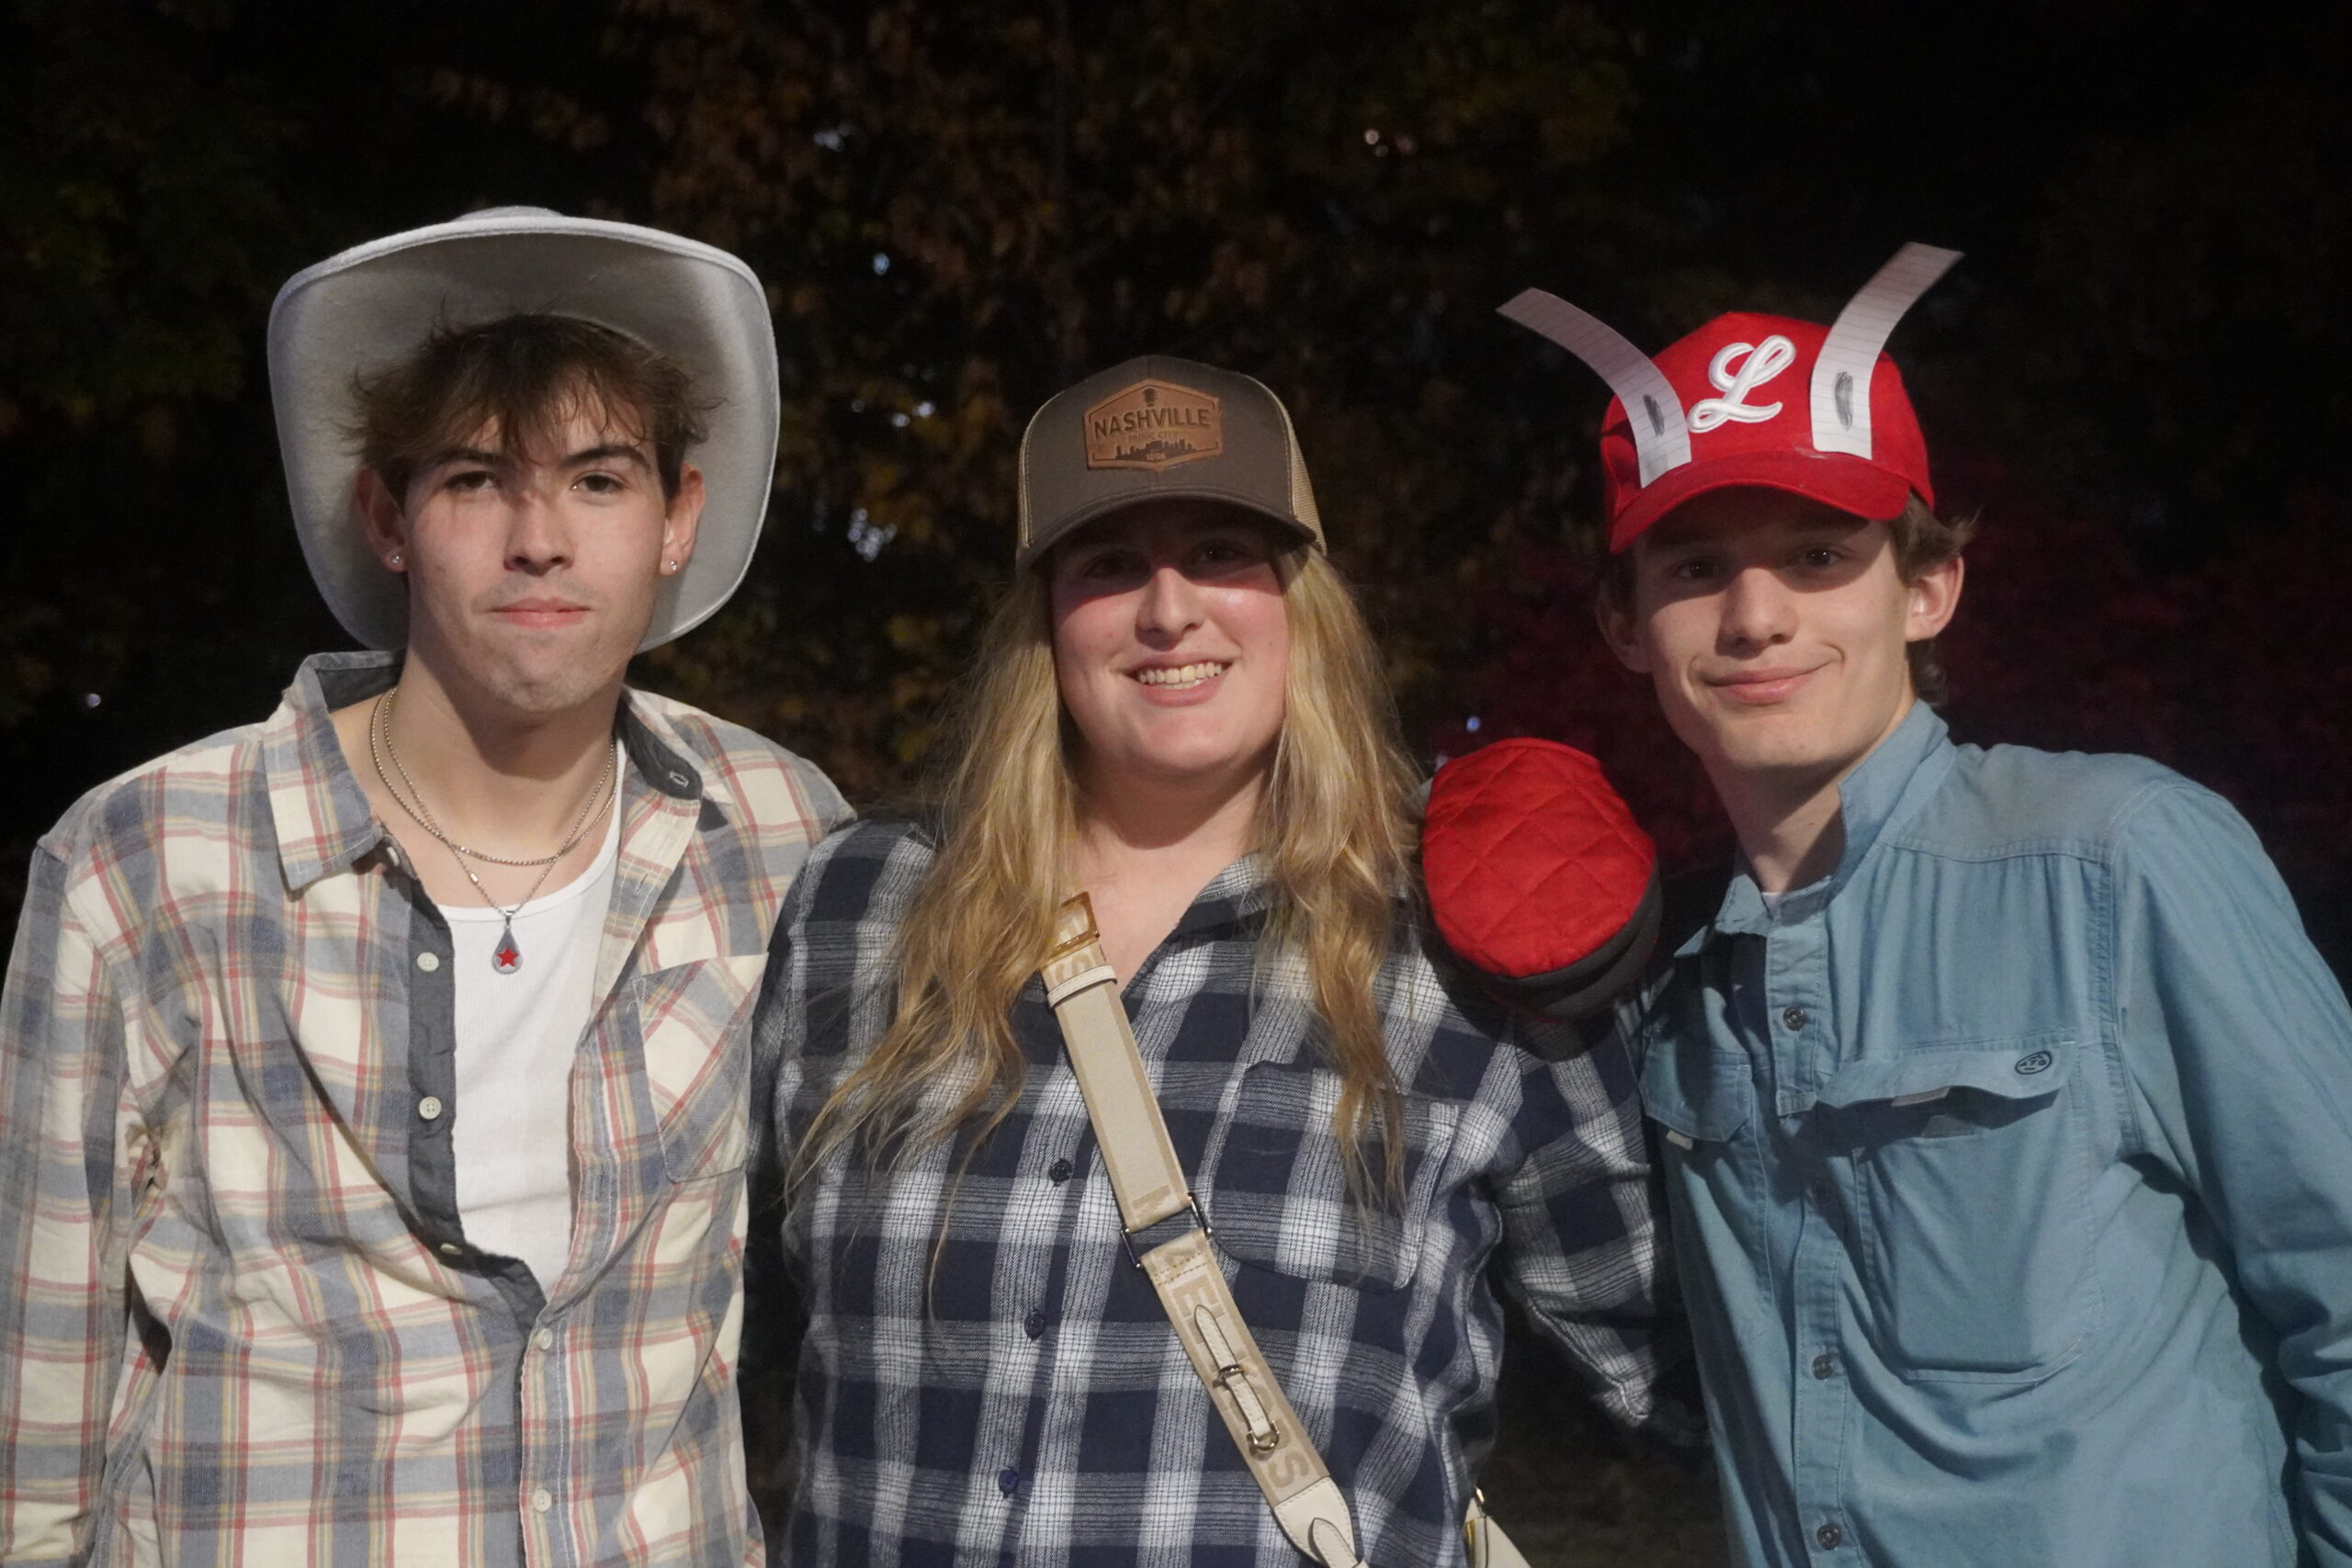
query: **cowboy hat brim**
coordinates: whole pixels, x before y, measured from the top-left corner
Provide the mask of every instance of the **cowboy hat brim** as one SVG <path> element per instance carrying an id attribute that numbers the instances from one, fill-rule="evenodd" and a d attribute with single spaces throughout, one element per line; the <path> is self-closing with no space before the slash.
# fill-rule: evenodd
<path id="1" fill-rule="evenodd" d="M 469 326 L 520 311 L 540 311 L 582 318 L 630 336 L 678 362 L 708 408 L 707 438 L 686 456 L 705 475 L 706 497 L 695 551 L 681 571 L 664 579 L 640 650 L 675 638 L 718 612 L 743 580 L 758 539 L 773 474 L 781 408 L 774 331 L 762 286 L 747 265 L 724 251 L 662 231 L 526 208 L 502 208 L 368 243 L 302 271 L 281 288 L 270 312 L 267 346 L 271 389 L 294 520 L 311 574 L 338 620 L 364 646 L 388 649 L 406 643 L 407 588 L 369 549 L 355 505 L 356 383 L 413 352 L 436 326 Z"/>

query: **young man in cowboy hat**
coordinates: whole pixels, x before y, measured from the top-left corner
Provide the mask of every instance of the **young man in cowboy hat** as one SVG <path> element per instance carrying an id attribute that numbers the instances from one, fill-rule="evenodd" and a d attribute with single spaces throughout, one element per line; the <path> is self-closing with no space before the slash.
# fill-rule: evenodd
<path id="1" fill-rule="evenodd" d="M 1936 678 L 1930 644 L 1959 604 L 1966 531 L 1936 518 L 1923 437 L 1883 341 L 1952 255 L 1909 246 L 1829 328 L 1766 315 L 1724 316 L 1650 360 L 1591 317 L 1532 290 L 1504 310 L 1585 357 L 1618 392 L 1602 433 L 1611 550 L 1600 603 L 1604 632 L 1708 770 L 1739 840 L 1728 883 L 1624 1012 L 1648 1114 L 1660 1137 L 1737 1560 L 1749 1564 L 2174 1568 L 2352 1562 L 2352 1014 L 2251 831 L 2220 798 L 2147 760 L 1955 745 L 1922 694 Z"/>
<path id="2" fill-rule="evenodd" d="M 697 1563 L 757 1561 L 730 1380 L 740 1325 L 748 1009 L 783 892 L 813 840 L 848 813 L 816 769 L 745 730 L 622 685 L 628 659 L 713 615 L 746 570 L 769 484 L 777 410 L 773 338 L 757 279 L 726 254 L 655 231 L 509 208 L 360 245 L 290 280 L 270 321 L 271 378 L 300 541 L 331 607 L 370 652 L 311 658 L 268 721 L 203 740 L 91 793 L 40 844 L 0 1021 L 0 1559 L 27 1562 Z"/>

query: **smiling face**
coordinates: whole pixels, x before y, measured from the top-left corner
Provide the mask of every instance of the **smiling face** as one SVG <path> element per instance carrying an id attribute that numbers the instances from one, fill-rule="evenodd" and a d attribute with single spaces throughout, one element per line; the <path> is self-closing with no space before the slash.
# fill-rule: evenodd
<path id="1" fill-rule="evenodd" d="M 1810 792 L 1838 779 L 1900 723 L 1914 696 L 1905 647 L 1940 632 L 1957 605 L 1962 570 L 1957 558 L 1903 581 L 1886 524 L 1867 521 L 1781 491 L 1731 488 L 1697 496 L 1632 543 L 1633 613 L 1603 615 L 1603 629 L 1622 661 L 1650 677 L 1672 728 L 1706 764 L 1720 791 Z"/>
<path id="2" fill-rule="evenodd" d="M 625 420 L 578 403 L 532 450 L 505 453 L 493 425 L 416 467 L 402 496 L 395 498 L 372 471 L 362 471 L 358 491 L 371 542 L 389 568 L 408 575 L 410 656 L 429 665 L 445 686 L 469 688 L 524 716 L 553 714 L 594 699 L 616 683 L 651 620 L 659 583 L 690 557 L 703 497 L 701 475 L 684 467 L 674 495 L 664 498 L 650 444 Z"/>
<path id="3" fill-rule="evenodd" d="M 1123 783 L 1214 791 L 1229 789 L 1269 770 L 1283 718 L 1290 649 L 1286 612 L 1270 531 L 1246 514 L 1205 502 L 1175 501 L 1138 504 L 1089 525 L 1055 547 L 1047 561 L 1056 671 L 1061 698 L 1081 739 L 1080 775 L 1089 790 L 1115 789 Z"/>

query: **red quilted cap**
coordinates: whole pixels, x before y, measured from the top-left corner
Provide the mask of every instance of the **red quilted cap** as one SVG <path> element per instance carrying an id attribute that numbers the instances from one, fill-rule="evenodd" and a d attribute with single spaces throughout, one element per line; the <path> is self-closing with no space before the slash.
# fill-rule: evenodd
<path id="1" fill-rule="evenodd" d="M 1735 312 L 1717 318 L 1654 356 L 1688 413 L 1690 460 L 1642 485 L 1639 457 L 1623 402 L 1613 399 L 1603 422 L 1600 445 L 1611 550 L 1621 550 L 1675 507 L 1710 491 L 1740 485 L 1786 491 L 1868 520 L 1887 521 L 1900 513 L 1913 491 L 1933 505 L 1927 442 L 1893 359 L 1881 353 L 1863 389 L 1848 385 L 1843 395 L 1867 397 L 1872 448 L 1868 456 L 1819 448 L 1809 387 L 1829 329 L 1791 318 Z"/>
<path id="2" fill-rule="evenodd" d="M 1621 951 L 1657 904 L 1655 847 L 1590 756 L 1557 742 L 1526 737 L 1500 740 L 1444 765 L 1432 782 L 1423 826 L 1423 867 L 1431 911 L 1441 935 L 1459 956 L 1486 974 L 1508 980 L 1549 980 L 1586 965 L 1619 974 Z"/>

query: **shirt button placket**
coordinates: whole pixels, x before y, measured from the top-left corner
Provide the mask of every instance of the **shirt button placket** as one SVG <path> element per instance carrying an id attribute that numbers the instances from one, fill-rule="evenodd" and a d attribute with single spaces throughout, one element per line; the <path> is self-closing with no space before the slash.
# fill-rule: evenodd
<path id="1" fill-rule="evenodd" d="M 1838 1300 L 1843 1269 L 1837 1218 L 1826 1177 L 1811 1184 L 1815 1196 L 1801 1218 L 1801 1238 L 1792 1273 L 1798 1293 L 1795 1325 L 1802 1345 L 1810 1340 L 1814 1352 L 1799 1360 L 1792 1393 L 1794 1415 L 1792 1476 L 1800 1506 L 1810 1511 L 1835 1508 L 1842 1498 L 1843 1446 L 1850 1381 L 1840 1376 Z M 1826 1521 L 1814 1534 L 1814 1544 L 1827 1551 L 1843 1539 L 1843 1528 Z M 1838 1532 L 1828 1545 L 1824 1531 Z"/>
<path id="2" fill-rule="evenodd" d="M 1803 1179 L 1796 1248 L 1791 1269 L 1797 1355 L 1794 1359 L 1792 1477 L 1798 1505 L 1811 1519 L 1805 1538 L 1816 1555 L 1837 1552 L 1847 1543 L 1847 1529 L 1837 1515 L 1843 1502 L 1844 1443 L 1852 1393 L 1849 1359 L 1842 1353 L 1841 1304 L 1848 1268 L 1839 1175 L 1807 1113 L 1784 1120 L 1776 1150 Z M 1812 1004 L 1826 993 L 1826 943 L 1817 918 L 1773 932 L 1770 985 L 1781 1004 L 1770 1013 L 1777 1088 L 1783 1092 L 1816 1087 L 1836 1058 L 1836 1043 L 1826 1037 L 1828 1019 Z"/>

